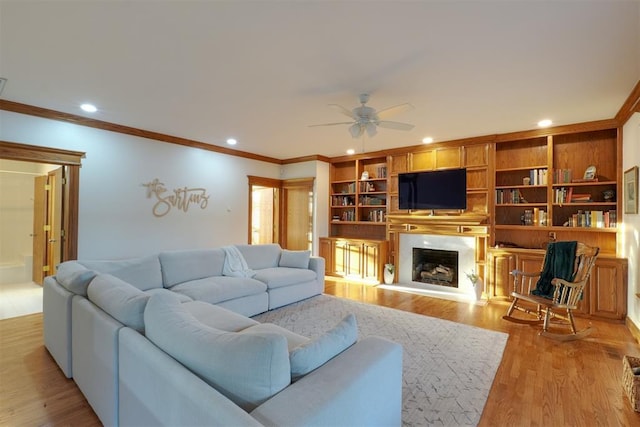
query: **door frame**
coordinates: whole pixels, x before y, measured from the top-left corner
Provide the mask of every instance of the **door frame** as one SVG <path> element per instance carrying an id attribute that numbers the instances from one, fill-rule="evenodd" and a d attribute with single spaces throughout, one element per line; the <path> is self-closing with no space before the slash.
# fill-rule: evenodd
<path id="1" fill-rule="evenodd" d="M 78 241 L 79 182 L 80 176 L 81 159 L 85 157 L 86 153 L 82 152 L 37 146 L 0 140 L 0 158 L 5 159 L 38 163 L 43 163 L 59 165 L 65 168 L 65 176 L 66 182 L 63 187 L 62 226 L 65 231 L 65 237 L 62 244 L 61 253 L 61 261 L 77 259 Z"/>
<path id="2" fill-rule="evenodd" d="M 276 189 L 280 194 L 283 180 L 248 175 L 248 184 L 249 188 L 248 193 L 248 238 L 247 243 L 251 245 L 252 237 L 252 227 L 253 205 L 253 201 L 252 194 L 254 186 L 266 187 Z M 273 243 L 280 243 L 281 239 L 281 226 L 282 196 L 278 193 L 278 203 L 274 205 L 275 212 L 274 213 L 274 226 L 277 227 L 277 231 L 273 237 L 274 241 Z"/>

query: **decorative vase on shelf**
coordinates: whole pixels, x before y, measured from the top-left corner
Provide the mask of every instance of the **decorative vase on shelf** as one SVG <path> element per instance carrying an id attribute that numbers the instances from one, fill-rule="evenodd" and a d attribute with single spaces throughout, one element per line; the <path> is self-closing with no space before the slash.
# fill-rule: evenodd
<path id="1" fill-rule="evenodd" d="M 385 285 L 386 284 L 392 284 L 394 280 L 395 270 L 395 266 L 392 264 L 387 263 L 389 264 L 385 264 L 383 275 Z"/>

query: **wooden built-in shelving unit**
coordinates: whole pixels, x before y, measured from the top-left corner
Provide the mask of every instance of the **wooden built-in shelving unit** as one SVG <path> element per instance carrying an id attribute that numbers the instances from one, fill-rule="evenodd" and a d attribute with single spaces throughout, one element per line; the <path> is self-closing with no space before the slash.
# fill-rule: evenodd
<path id="1" fill-rule="evenodd" d="M 601 248 L 601 253 L 581 308 L 581 314 L 620 321 L 626 313 L 626 259 L 616 258 L 618 224 L 622 221 L 621 185 L 622 173 L 620 129 L 611 120 L 555 128 L 445 142 L 332 159 L 330 175 L 330 235 L 321 240 L 321 255 L 327 259 L 327 274 L 373 281 L 382 279 L 382 265 L 388 262 L 397 264 L 400 233 L 467 235 L 476 237 L 476 270 L 485 280 L 487 297 L 508 299 L 512 279 L 508 273 L 515 268 L 539 270 L 546 245 L 552 240 L 576 240 Z M 398 206 L 398 174 L 405 172 L 460 168 L 467 169 L 467 209 L 463 211 L 438 211 L 435 217 L 428 217 L 430 212 L 400 210 Z M 584 181 L 584 174 L 588 166 L 596 166 L 595 179 Z M 345 273 L 345 264 L 356 274 Z M 370 176 L 365 180 L 361 179 L 364 171 Z"/>

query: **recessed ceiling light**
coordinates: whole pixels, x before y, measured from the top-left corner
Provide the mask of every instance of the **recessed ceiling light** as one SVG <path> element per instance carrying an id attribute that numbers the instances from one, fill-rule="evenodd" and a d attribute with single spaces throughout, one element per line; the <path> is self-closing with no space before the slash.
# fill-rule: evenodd
<path id="1" fill-rule="evenodd" d="M 230 145 L 235 145 L 237 144 L 237 140 L 233 138 L 228 138 L 226 141 L 227 144 Z"/>
<path id="2" fill-rule="evenodd" d="M 87 103 L 85 103 L 80 106 L 80 107 L 83 111 L 91 113 L 93 113 L 97 111 L 97 109 L 94 105 Z"/>
<path id="3" fill-rule="evenodd" d="M 92 104 L 87 103 L 83 103 L 80 107 L 83 111 L 92 113 L 97 111 L 97 108 Z"/>
<path id="4" fill-rule="evenodd" d="M 429 144 L 433 142 L 433 138 L 431 137 L 426 137 L 422 139 L 422 142 L 426 144 Z"/>
<path id="5" fill-rule="evenodd" d="M 345 152 L 349 155 L 353 155 L 355 152 L 355 150 L 353 149 L 349 149 Z"/>
<path id="6" fill-rule="evenodd" d="M 542 119 L 544 120 L 540 120 L 537 124 L 538 124 L 538 127 L 549 127 L 552 123 L 553 122 L 549 119 Z"/>

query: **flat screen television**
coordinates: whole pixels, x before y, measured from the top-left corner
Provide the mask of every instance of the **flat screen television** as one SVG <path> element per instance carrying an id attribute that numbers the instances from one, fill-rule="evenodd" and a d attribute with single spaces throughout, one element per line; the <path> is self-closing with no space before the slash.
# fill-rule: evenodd
<path id="1" fill-rule="evenodd" d="M 465 168 L 406 173 L 399 173 L 398 179 L 399 209 L 422 210 L 449 210 L 466 209 L 467 205 L 466 191 L 467 177 Z"/>

